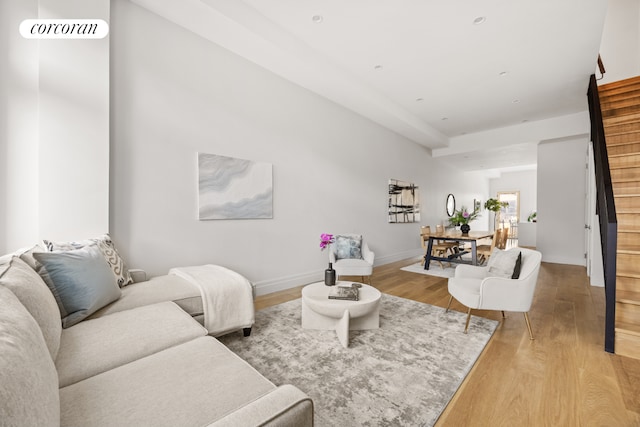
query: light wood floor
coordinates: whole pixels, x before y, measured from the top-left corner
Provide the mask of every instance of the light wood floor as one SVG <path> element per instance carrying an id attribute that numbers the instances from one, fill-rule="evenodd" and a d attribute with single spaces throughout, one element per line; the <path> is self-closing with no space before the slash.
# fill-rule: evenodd
<path id="1" fill-rule="evenodd" d="M 500 325 L 474 367 L 440 418 L 437 426 L 640 426 L 640 361 L 606 353 L 603 349 L 604 323 L 604 289 L 589 286 L 584 267 L 542 263 L 534 302 L 530 314 L 535 340 L 530 342 L 523 315 L 519 313 L 506 313 L 506 319 L 502 320 L 500 312 L 478 311 L 473 314 L 501 321 Z M 398 269 L 417 260 L 408 260 L 374 268 L 372 284 L 382 292 L 446 308 L 448 300 L 447 279 L 401 271 Z M 300 297 L 301 286 L 292 289 L 258 297 L 256 301 L 256 310 Z M 451 308 L 461 311 L 467 310 L 455 301 Z"/>

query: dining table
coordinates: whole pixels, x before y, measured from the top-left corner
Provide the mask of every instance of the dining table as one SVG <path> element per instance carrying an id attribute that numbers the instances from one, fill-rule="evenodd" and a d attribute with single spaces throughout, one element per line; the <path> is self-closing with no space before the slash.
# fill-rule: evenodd
<path id="1" fill-rule="evenodd" d="M 477 265 L 477 241 L 479 240 L 493 237 L 493 231 L 470 231 L 467 233 L 462 233 L 460 230 L 453 229 L 446 229 L 442 232 L 434 232 L 427 235 L 423 235 L 423 239 L 429 239 L 425 258 L 424 269 L 429 270 L 431 260 L 453 263 Z M 450 254 L 445 257 L 433 256 L 432 251 L 434 241 L 449 241 L 460 242 L 462 244 L 466 242 L 470 243 L 471 249 L 467 250 L 454 248 L 454 253 Z M 471 253 L 471 260 L 463 260 L 461 256 Z"/>

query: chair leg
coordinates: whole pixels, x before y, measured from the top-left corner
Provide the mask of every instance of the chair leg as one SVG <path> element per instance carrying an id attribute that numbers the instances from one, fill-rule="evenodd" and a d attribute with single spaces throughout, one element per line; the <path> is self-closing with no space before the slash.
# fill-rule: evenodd
<path id="1" fill-rule="evenodd" d="M 505 313 L 504 311 L 501 311 L 502 315 L 502 318 L 505 319 L 506 318 Z"/>
<path id="2" fill-rule="evenodd" d="M 450 308 L 450 306 L 452 302 L 453 297 L 451 294 L 450 296 L 447 307 L 445 312 L 448 312 Z"/>
<path id="3" fill-rule="evenodd" d="M 531 326 L 530 321 L 528 314 L 528 312 L 524 312 L 524 315 L 527 326 L 529 332 L 530 338 L 530 340 L 534 340 L 534 339 Z"/>
<path id="4" fill-rule="evenodd" d="M 471 308 L 469 307 L 468 309 L 467 316 L 464 333 L 467 334 L 471 315 Z"/>

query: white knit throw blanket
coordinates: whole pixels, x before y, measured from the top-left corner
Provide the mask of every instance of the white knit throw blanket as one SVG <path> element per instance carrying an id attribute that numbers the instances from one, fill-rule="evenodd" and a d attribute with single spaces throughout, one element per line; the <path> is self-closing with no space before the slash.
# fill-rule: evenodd
<path id="1" fill-rule="evenodd" d="M 211 335 L 215 336 L 243 328 L 251 327 L 254 322 L 254 310 L 252 285 L 246 278 L 232 270 L 216 265 L 196 266 L 173 268 L 168 273 L 178 276 L 194 284 L 200 289 L 204 311 L 204 325 Z"/>

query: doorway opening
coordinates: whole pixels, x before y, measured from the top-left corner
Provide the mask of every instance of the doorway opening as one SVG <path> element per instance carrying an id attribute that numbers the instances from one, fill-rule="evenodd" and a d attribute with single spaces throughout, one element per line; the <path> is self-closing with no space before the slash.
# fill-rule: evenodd
<path id="1" fill-rule="evenodd" d="M 504 191 L 498 193 L 497 197 L 500 202 L 505 202 L 508 204 L 498 212 L 498 225 L 500 228 L 509 230 L 508 239 L 510 246 L 517 246 L 518 230 L 518 224 L 520 220 L 520 191 Z"/>

